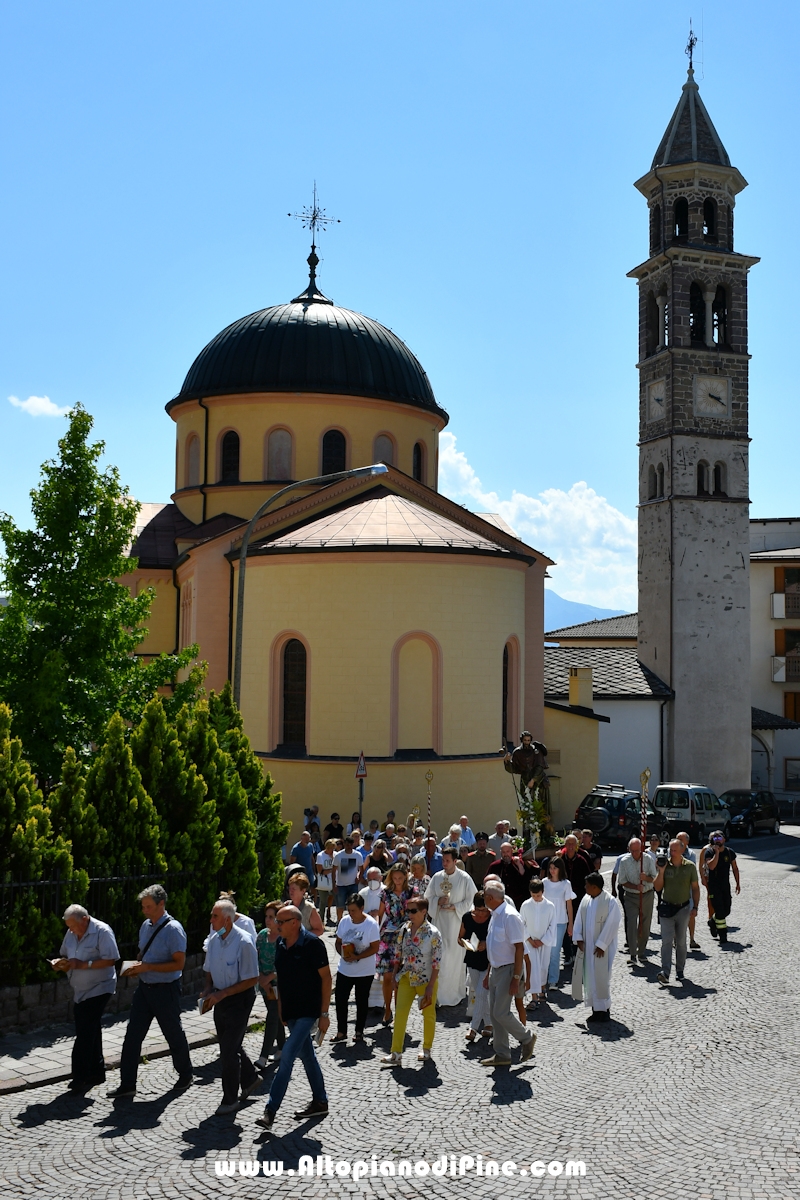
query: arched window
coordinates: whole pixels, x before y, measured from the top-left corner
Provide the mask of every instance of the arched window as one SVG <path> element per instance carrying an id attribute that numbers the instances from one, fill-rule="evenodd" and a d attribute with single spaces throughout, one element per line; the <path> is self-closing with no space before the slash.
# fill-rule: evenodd
<path id="1" fill-rule="evenodd" d="M 726 465 L 722 462 L 717 462 L 714 467 L 713 478 L 713 483 L 714 495 L 723 496 L 727 496 L 727 472 Z"/>
<path id="2" fill-rule="evenodd" d="M 658 494 L 657 478 L 655 466 L 651 464 L 648 468 L 648 477 L 647 496 L 648 500 L 653 500 L 657 498 Z"/>
<path id="3" fill-rule="evenodd" d="M 690 287 L 690 310 L 689 314 L 691 343 L 695 345 L 705 345 L 705 302 L 702 289 L 698 283 L 694 282 Z"/>
<path id="4" fill-rule="evenodd" d="M 661 215 L 661 206 L 657 204 L 650 209 L 650 252 L 652 256 L 661 250 L 662 244 Z"/>
<path id="5" fill-rule="evenodd" d="M 697 466 L 697 496 L 705 496 L 709 495 L 709 464 L 701 460 Z"/>
<path id="6" fill-rule="evenodd" d="M 222 439 L 220 469 L 220 482 L 239 482 L 240 441 L 239 436 L 235 431 L 229 430 Z"/>
<path id="7" fill-rule="evenodd" d="M 306 688 L 307 662 L 305 646 L 296 638 L 291 638 L 286 644 L 283 651 L 282 708 L 282 745 L 285 750 L 291 750 L 301 754 L 306 753 Z"/>
<path id="8" fill-rule="evenodd" d="M 647 356 L 654 354 L 660 345 L 661 338 L 660 317 L 659 308 L 654 295 L 651 291 L 647 296 L 646 303 L 645 326 L 646 352 Z"/>
<path id="9" fill-rule="evenodd" d="M 688 200 L 684 197 L 679 197 L 674 204 L 674 233 L 673 235 L 675 240 L 684 240 L 688 239 L 689 227 L 689 217 Z"/>
<path id="10" fill-rule="evenodd" d="M 391 438 L 385 434 L 381 434 L 375 439 L 373 451 L 373 463 L 383 463 L 389 466 L 394 465 L 394 444 Z"/>
<path id="11" fill-rule="evenodd" d="M 704 200 L 703 207 L 703 231 L 705 239 L 711 241 L 717 241 L 717 208 L 716 201 L 709 197 Z"/>
<path id="12" fill-rule="evenodd" d="M 191 434 L 187 440 L 186 449 L 186 473 L 185 486 L 191 487 L 199 485 L 200 479 L 200 438 L 195 434 Z"/>
<path id="13" fill-rule="evenodd" d="M 425 448 L 423 442 L 418 442 L 414 444 L 413 455 L 413 478 L 418 481 L 425 483 Z"/>
<path id="14" fill-rule="evenodd" d="M 665 494 L 665 471 L 663 463 L 659 463 L 657 469 L 657 498 L 663 498 Z"/>
<path id="15" fill-rule="evenodd" d="M 268 436 L 266 472 L 266 479 L 280 481 L 292 479 L 292 435 L 287 429 L 275 429 Z"/>
<path id="16" fill-rule="evenodd" d="M 716 344 L 721 346 L 727 344 L 727 294 L 724 286 L 718 285 L 712 307 L 714 340 Z"/>
<path id="17" fill-rule="evenodd" d="M 325 475 L 346 471 L 346 441 L 345 436 L 339 429 L 326 431 L 322 441 L 322 453 L 321 474 Z"/>

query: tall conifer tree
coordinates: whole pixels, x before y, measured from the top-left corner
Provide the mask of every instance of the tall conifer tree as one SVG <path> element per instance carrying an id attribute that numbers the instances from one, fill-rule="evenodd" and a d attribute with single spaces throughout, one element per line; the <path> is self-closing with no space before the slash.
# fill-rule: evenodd
<path id="1" fill-rule="evenodd" d="M 141 775 L 142 782 L 159 815 L 161 833 L 160 844 L 170 872 L 182 872 L 187 878 L 170 883 L 170 912 L 185 925 L 194 912 L 208 912 L 217 894 L 217 876 L 224 857 L 215 800 L 193 762 L 189 761 L 176 729 L 168 720 L 162 700 L 157 695 L 147 705 L 141 722 L 131 735 L 130 743 L 133 760 Z"/>
<path id="2" fill-rule="evenodd" d="M 86 867 L 99 861 L 103 840 L 103 834 L 95 807 L 86 800 L 86 770 L 72 748 L 68 748 L 63 761 L 59 783 L 49 795 L 49 804 L 54 832 L 61 835 L 71 846 L 72 856 L 77 867 Z"/>

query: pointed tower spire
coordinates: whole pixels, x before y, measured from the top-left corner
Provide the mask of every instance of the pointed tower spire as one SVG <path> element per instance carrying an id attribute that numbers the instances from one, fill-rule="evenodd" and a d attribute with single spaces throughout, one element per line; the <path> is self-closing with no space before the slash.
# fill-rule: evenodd
<path id="1" fill-rule="evenodd" d="M 680 99 L 654 157 L 651 169 L 686 162 L 703 162 L 729 167 L 730 160 L 700 96 L 698 86 L 694 79 L 693 54 L 697 39 L 690 26 L 690 32 L 686 50 L 689 61 L 687 80 L 683 87 Z"/>

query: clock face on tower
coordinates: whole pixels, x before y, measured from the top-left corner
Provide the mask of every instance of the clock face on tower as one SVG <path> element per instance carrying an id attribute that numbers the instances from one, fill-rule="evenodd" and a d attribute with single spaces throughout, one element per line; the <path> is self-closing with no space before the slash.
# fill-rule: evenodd
<path id="1" fill-rule="evenodd" d="M 646 419 L 651 422 L 664 418 L 666 407 L 666 380 L 662 378 L 648 383 L 647 388 Z"/>
<path id="2" fill-rule="evenodd" d="M 694 403 L 695 415 L 719 419 L 727 419 L 730 414 L 730 381 L 727 377 L 704 375 L 695 375 L 693 380 L 694 390 Z"/>

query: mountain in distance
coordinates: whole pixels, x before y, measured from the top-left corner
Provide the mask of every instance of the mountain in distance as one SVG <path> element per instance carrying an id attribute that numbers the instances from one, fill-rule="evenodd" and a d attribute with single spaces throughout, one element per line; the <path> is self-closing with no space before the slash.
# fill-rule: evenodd
<path id="1" fill-rule="evenodd" d="M 564 599 L 552 590 L 545 588 L 544 594 L 545 632 L 586 622 L 625 614 L 625 610 L 606 609 Z"/>

